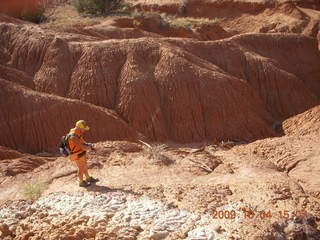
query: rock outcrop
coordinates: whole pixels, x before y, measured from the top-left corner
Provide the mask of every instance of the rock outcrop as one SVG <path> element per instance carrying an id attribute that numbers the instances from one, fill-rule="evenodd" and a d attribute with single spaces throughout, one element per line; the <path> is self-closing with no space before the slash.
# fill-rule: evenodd
<path id="1" fill-rule="evenodd" d="M 8 159 L 12 159 L 16 158 L 24 156 L 23 155 L 23 154 L 19 152 L 6 147 L 0 146 L 0 161 L 3 160 Z"/>
<path id="2" fill-rule="evenodd" d="M 299 114 L 284 121 L 282 125 L 284 133 L 287 135 L 289 135 L 304 136 L 313 134 L 316 135 L 320 133 L 320 106 L 317 106 L 303 113 Z"/>
<path id="3" fill-rule="evenodd" d="M 199 0 L 177 1 L 173 0 L 163 1 L 157 4 L 151 1 L 146 1 L 132 0 L 133 7 L 132 8 L 142 12 L 153 12 L 163 13 L 171 15 L 176 15 L 180 17 L 203 18 L 216 19 L 219 24 L 230 33 L 237 34 L 242 33 L 255 32 L 276 33 L 274 32 L 299 33 L 309 36 L 315 37 L 319 31 L 319 12 L 320 6 L 319 2 L 315 0 L 305 1 L 302 0 L 296 1 L 279 0 L 275 1 L 263 1 L 259 0 L 253 1 L 240 0 L 242 1 L 228 0 L 224 1 L 210 0 Z"/>
<path id="4" fill-rule="evenodd" d="M 305 193 L 310 194 L 316 197 L 320 197 L 320 182 L 318 179 L 317 175 L 319 171 L 319 148 L 319 143 L 318 139 L 320 126 L 320 118 L 319 105 L 303 113 L 299 114 L 284 121 L 282 125 L 285 136 L 276 138 L 266 139 L 260 140 L 245 146 L 239 146 L 235 148 L 237 154 L 245 158 L 254 158 L 257 165 L 261 165 L 264 162 L 272 162 L 281 171 L 288 173 L 288 176 L 295 180 L 298 183 Z"/>

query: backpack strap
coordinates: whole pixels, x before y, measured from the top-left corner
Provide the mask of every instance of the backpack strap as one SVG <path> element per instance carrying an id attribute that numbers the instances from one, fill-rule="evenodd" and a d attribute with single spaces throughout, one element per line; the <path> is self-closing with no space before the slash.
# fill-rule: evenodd
<path id="1" fill-rule="evenodd" d="M 69 138 L 73 136 L 75 136 L 79 138 L 82 137 L 77 135 L 73 133 L 72 134 L 68 134 L 67 136 L 67 140 L 68 148 L 71 150 L 72 154 L 75 153 L 79 152 L 82 150 L 75 152 L 72 151 L 74 150 L 76 146 L 73 147 L 73 149 L 70 149 L 69 142 Z"/>

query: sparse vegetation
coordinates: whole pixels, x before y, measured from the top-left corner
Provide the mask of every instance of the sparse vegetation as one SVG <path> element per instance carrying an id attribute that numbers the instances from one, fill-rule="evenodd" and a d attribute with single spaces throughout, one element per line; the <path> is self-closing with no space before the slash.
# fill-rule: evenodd
<path id="1" fill-rule="evenodd" d="M 123 4 L 123 0 L 77 0 L 73 3 L 78 12 L 81 13 L 95 15 L 103 15 L 108 13 L 112 11 L 121 9 Z"/>
<path id="2" fill-rule="evenodd" d="M 121 4 L 120 10 L 123 12 L 130 12 L 130 10 L 133 5 L 132 3 L 124 2 Z"/>
<path id="3" fill-rule="evenodd" d="M 23 196 L 27 199 L 29 199 L 33 200 L 37 199 L 42 196 L 43 191 L 47 188 L 47 184 L 45 181 L 39 180 L 35 180 L 35 181 L 28 183 L 24 184 L 22 187 L 21 192 Z"/>
<path id="4" fill-rule="evenodd" d="M 167 156 L 165 152 L 165 150 L 167 147 L 165 144 L 151 145 L 141 141 L 144 144 L 145 148 L 145 152 L 153 161 L 153 163 L 157 164 L 161 164 L 168 165 L 172 164 L 174 161 Z"/>
<path id="5" fill-rule="evenodd" d="M 141 26 L 143 24 L 139 21 L 135 20 L 133 20 L 133 26 L 137 28 Z"/>
<path id="6" fill-rule="evenodd" d="M 214 18 L 215 19 L 204 18 L 200 18 L 184 17 L 180 18 L 175 16 L 168 16 L 164 15 L 162 16 L 165 22 L 166 21 L 171 27 L 176 28 L 181 28 L 190 29 L 192 26 L 206 24 L 212 25 L 217 23 L 218 21 L 218 19 Z"/>
<path id="7" fill-rule="evenodd" d="M 182 28 L 190 30 L 193 26 L 206 24 L 211 25 L 217 24 L 219 20 L 216 18 L 212 19 L 208 18 L 203 18 L 183 17 L 178 17 L 175 15 L 168 15 L 165 13 L 161 13 L 163 14 L 160 14 L 161 19 L 160 23 L 160 27 Z M 138 18 L 147 18 L 154 19 L 153 14 L 147 12 L 135 11 L 137 10 L 130 12 L 130 17 L 134 19 L 134 26 L 136 27 L 140 27 L 141 23 L 136 20 L 135 19 Z"/>
<path id="8" fill-rule="evenodd" d="M 71 27 L 75 25 L 79 27 L 91 26 L 97 24 L 102 23 L 100 22 L 104 19 L 103 16 L 96 17 L 88 16 L 83 15 L 78 13 L 78 12 L 73 5 L 68 3 L 64 4 L 56 5 L 55 7 L 46 9 L 45 16 L 46 14 L 46 20 L 43 24 L 44 27 L 59 27 L 57 28 L 64 27 Z"/>

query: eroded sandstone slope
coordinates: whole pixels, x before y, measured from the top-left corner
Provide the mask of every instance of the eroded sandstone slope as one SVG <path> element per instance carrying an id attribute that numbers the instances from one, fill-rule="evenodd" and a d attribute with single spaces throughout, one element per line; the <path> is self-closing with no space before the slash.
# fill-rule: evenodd
<path id="1" fill-rule="evenodd" d="M 169 141 L 188 142 L 218 139 L 223 140 L 229 139 L 250 141 L 261 138 L 275 136 L 273 125 L 288 117 L 302 112 L 318 104 L 320 93 L 320 71 L 318 64 L 320 57 L 315 40 L 305 36 L 290 34 L 246 34 L 223 40 L 203 42 L 184 39 L 160 38 L 115 39 L 103 40 L 94 36 L 80 34 L 58 33 L 30 24 L 13 24 L 4 19 L 0 25 L 1 39 L 1 52 L 3 56 L 0 69 L 2 78 L 35 90 L 74 99 L 78 99 L 95 105 L 113 110 L 134 129 L 154 141 Z M 34 130 L 38 139 L 36 143 L 24 142 L 24 149 L 35 151 L 53 149 L 53 142 L 43 141 L 46 137 L 44 131 Z M 14 144 L 7 138 L 1 138 L 1 145 L 17 148 L 18 144 Z M 16 110 L 5 105 L 6 118 Z M 15 135 L 14 120 L 8 134 Z M 20 105 L 20 111 L 25 112 L 24 105 Z M 118 136 L 108 134 L 111 139 Z M 87 114 L 81 114 L 82 118 L 86 118 Z M 25 121 L 36 121 L 29 118 Z"/>
<path id="2" fill-rule="evenodd" d="M 6 80 L 0 79 L 0 92 L 1 100 L 0 105 L 2 114 L 0 115 L 2 132 L 1 145 L 5 145 L 18 150 L 26 152 L 43 152 L 47 151 L 56 152 L 60 137 L 65 134 L 68 130 L 74 126 L 74 122 L 78 119 L 85 118 L 97 127 L 88 134 L 88 139 L 105 139 L 105 136 L 117 139 L 130 139 L 134 140 L 137 136 L 135 131 L 118 117 L 116 113 L 78 100 L 73 100 L 37 92 Z"/>

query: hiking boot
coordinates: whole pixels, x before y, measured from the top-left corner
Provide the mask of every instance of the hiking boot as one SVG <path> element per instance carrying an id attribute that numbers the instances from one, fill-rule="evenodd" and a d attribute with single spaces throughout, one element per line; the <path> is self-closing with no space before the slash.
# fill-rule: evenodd
<path id="1" fill-rule="evenodd" d="M 90 176 L 90 177 L 85 180 L 90 183 L 95 183 L 99 181 L 99 179 L 98 178 L 94 178 Z"/>
<path id="2" fill-rule="evenodd" d="M 88 187 L 92 184 L 90 182 L 86 181 L 81 181 L 79 184 L 80 187 Z"/>

